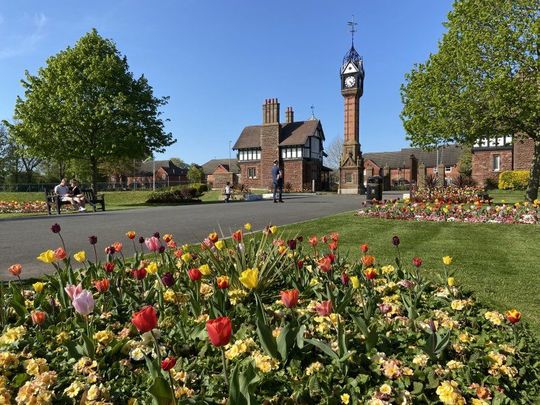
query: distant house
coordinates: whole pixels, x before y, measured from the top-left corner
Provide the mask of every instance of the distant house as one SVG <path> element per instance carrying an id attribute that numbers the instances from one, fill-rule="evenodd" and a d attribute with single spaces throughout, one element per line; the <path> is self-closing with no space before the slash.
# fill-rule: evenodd
<path id="1" fill-rule="evenodd" d="M 223 159 L 213 159 L 203 164 L 202 169 L 204 173 L 206 183 L 210 185 L 214 188 L 224 188 L 227 182 L 229 182 L 233 185 L 239 184 L 240 168 L 236 158 L 229 159 L 225 158 Z"/>
<path id="2" fill-rule="evenodd" d="M 363 153 L 364 165 L 364 182 L 367 182 L 368 177 L 376 175 L 381 175 L 385 178 L 386 188 L 402 184 L 408 184 L 418 181 L 419 170 L 423 170 L 423 175 L 436 175 L 442 171 L 441 175 L 446 179 L 446 183 L 451 183 L 452 179 L 459 175 L 459 171 L 458 164 L 463 150 L 462 147 L 455 145 L 449 145 L 433 150 L 428 151 L 418 148 L 406 148 L 393 152 Z"/>
<path id="3" fill-rule="evenodd" d="M 127 186 L 133 186 L 134 182 L 139 187 L 144 187 L 148 188 L 152 187 L 154 179 L 154 168 L 155 170 L 155 177 L 156 187 L 165 187 L 188 183 L 187 174 L 188 169 L 178 167 L 170 160 L 161 160 L 159 161 L 153 161 L 141 162 L 133 175 L 127 177 Z"/>

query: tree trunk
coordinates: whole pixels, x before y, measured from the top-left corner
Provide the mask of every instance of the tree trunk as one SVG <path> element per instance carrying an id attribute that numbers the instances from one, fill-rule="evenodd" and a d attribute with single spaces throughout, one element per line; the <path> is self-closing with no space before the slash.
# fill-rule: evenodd
<path id="1" fill-rule="evenodd" d="M 529 182 L 526 196 L 527 200 L 531 202 L 538 198 L 538 191 L 540 184 L 540 139 L 534 139 L 534 153 L 531 165 Z"/>
<path id="2" fill-rule="evenodd" d="M 90 159 L 91 166 L 92 182 L 92 188 L 93 188 L 96 193 L 97 191 L 98 169 L 98 164 L 97 159 L 93 156 L 91 156 Z"/>

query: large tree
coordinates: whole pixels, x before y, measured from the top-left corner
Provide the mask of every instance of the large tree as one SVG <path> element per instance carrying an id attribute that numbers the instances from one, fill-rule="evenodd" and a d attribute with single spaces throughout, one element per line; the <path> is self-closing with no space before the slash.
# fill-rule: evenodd
<path id="1" fill-rule="evenodd" d="M 99 165 L 104 162 L 124 158 L 139 159 L 153 152 L 163 152 L 165 147 L 171 145 L 174 141 L 171 134 L 166 132 L 159 108 L 167 103 L 167 97 L 155 98 L 152 89 L 144 75 L 135 79 L 129 68 L 126 57 L 120 54 L 112 40 L 102 38 L 95 29 L 81 38 L 75 45 L 49 58 L 45 67 L 41 68 L 35 76 L 25 71 L 26 79 L 22 81 L 25 91 L 24 98 L 17 97 L 14 116 L 17 124 L 9 124 L 16 139 L 28 147 L 30 153 L 53 160 L 75 159 L 86 163 L 92 175 L 93 187 L 97 182 Z"/>
<path id="2" fill-rule="evenodd" d="M 425 63 L 416 65 L 406 77 L 406 82 L 402 87 L 403 110 L 401 116 L 409 138 L 415 146 L 432 147 L 442 143 L 455 142 L 470 145 L 481 138 L 513 135 L 515 142 L 521 138 L 531 138 L 534 142 L 534 156 L 531 167 L 527 196 L 529 200 L 537 199 L 540 177 L 540 0 L 456 0 L 445 24 L 447 31 L 439 43 L 438 52 L 431 55 Z"/>

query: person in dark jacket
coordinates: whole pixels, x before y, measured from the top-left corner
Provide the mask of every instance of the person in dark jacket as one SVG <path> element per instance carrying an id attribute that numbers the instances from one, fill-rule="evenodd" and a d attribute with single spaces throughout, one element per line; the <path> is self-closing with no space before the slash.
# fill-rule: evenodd
<path id="1" fill-rule="evenodd" d="M 283 172 L 278 164 L 277 158 L 273 163 L 272 172 L 272 177 L 274 189 L 273 192 L 273 197 L 274 203 L 280 202 L 283 203 L 282 195 L 283 191 Z"/>

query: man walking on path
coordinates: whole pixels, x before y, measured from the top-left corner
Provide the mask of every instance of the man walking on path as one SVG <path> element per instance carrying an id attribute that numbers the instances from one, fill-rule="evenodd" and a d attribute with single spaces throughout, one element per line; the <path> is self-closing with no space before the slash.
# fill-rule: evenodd
<path id="1" fill-rule="evenodd" d="M 283 189 L 283 173 L 278 165 L 278 161 L 277 159 L 273 161 L 272 174 L 273 184 L 274 188 L 273 193 L 273 200 L 276 204 L 278 201 L 275 197 L 279 197 L 279 202 L 283 203 L 282 195 Z"/>

